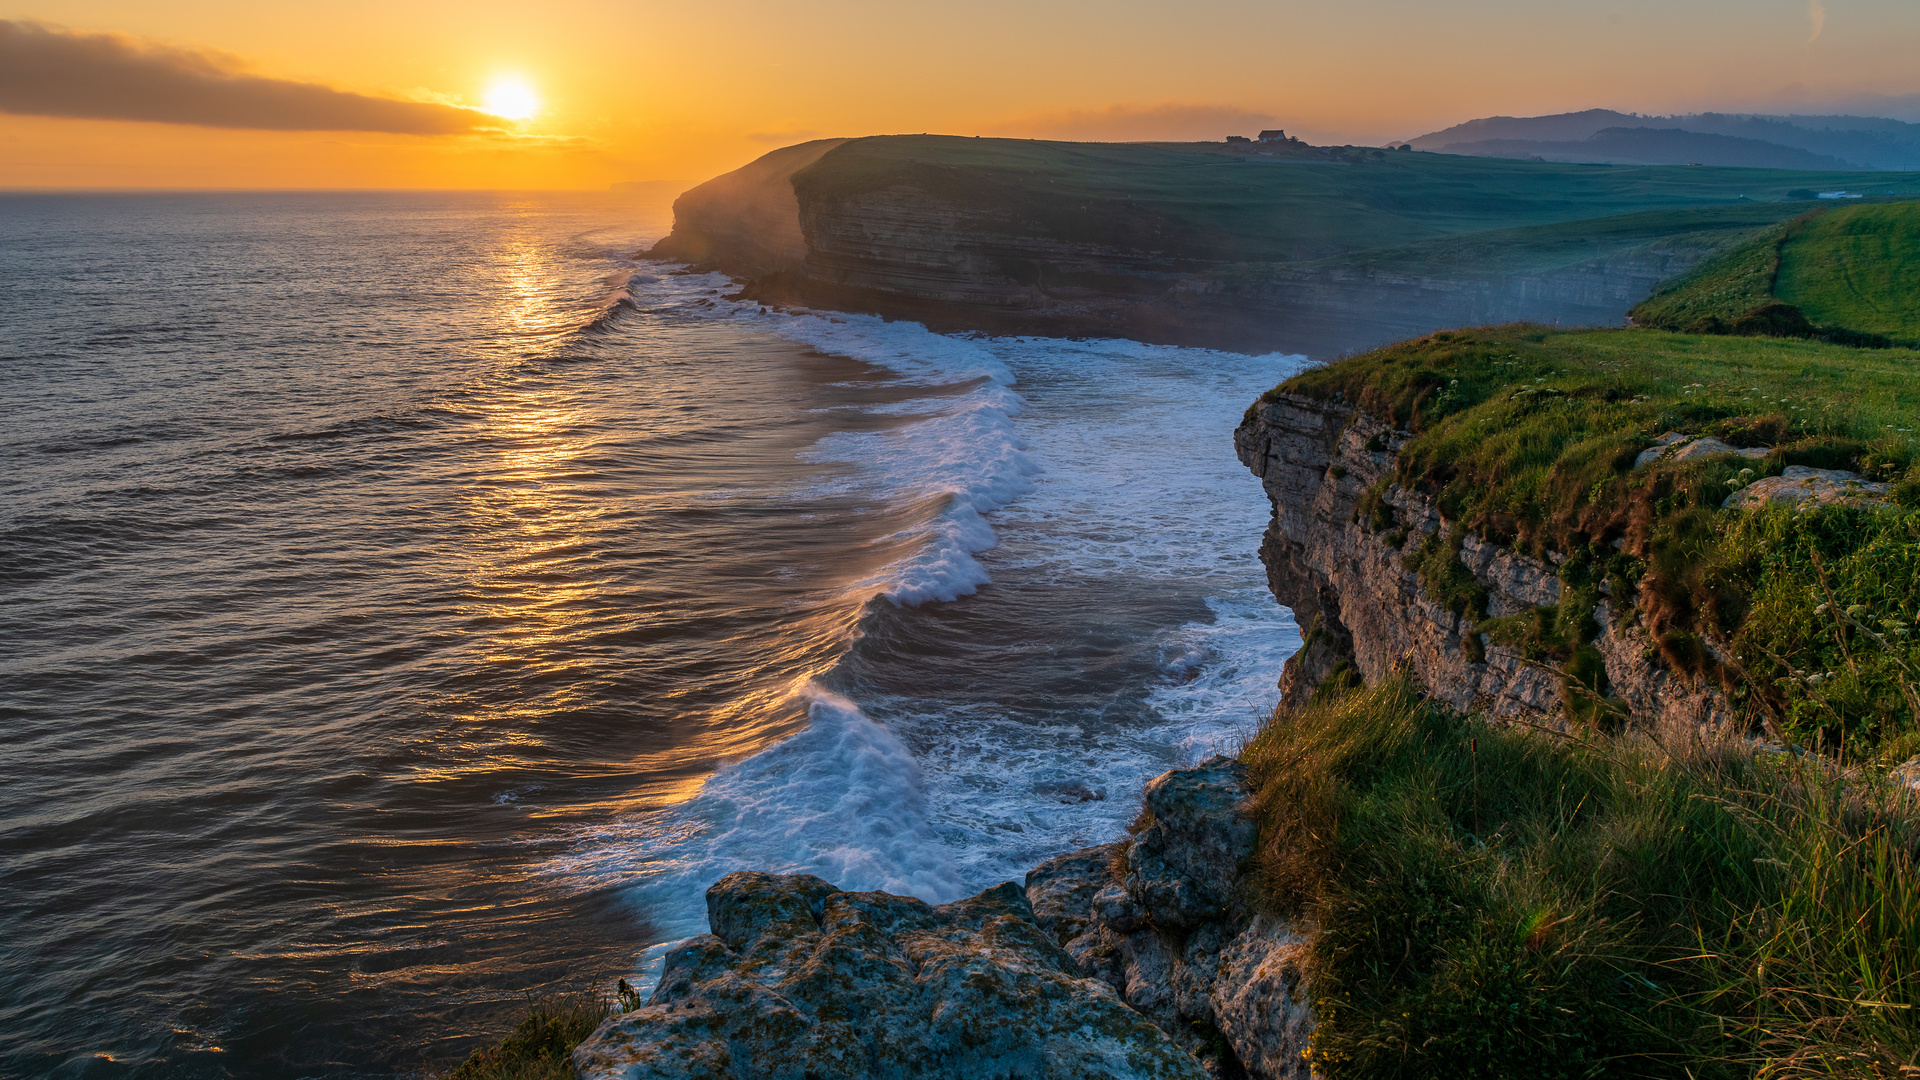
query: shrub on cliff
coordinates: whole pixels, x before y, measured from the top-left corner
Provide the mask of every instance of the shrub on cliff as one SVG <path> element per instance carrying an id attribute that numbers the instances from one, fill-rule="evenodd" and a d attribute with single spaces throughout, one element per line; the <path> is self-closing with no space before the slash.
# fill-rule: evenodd
<path id="1" fill-rule="evenodd" d="M 1889 786 L 1830 774 L 1811 760 L 1672 732 L 1575 739 L 1521 726 L 1495 727 L 1430 704 L 1400 678 L 1369 689 L 1332 694 L 1298 711 L 1277 713 L 1246 749 L 1263 830 L 1257 860 L 1268 905 L 1316 924 L 1312 986 L 1318 1022 L 1312 1049 L 1317 1069 L 1332 1078 L 1746 1077 L 1895 1077 L 1920 1056 L 1920 894 L 1920 822 Z"/>

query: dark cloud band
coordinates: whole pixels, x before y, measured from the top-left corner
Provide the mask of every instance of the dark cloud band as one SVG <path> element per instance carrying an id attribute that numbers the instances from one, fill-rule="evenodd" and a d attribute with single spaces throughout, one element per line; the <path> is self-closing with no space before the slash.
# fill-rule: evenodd
<path id="1" fill-rule="evenodd" d="M 235 73 L 229 61 L 210 54 L 151 45 L 118 35 L 64 31 L 29 22 L 0 20 L 0 111 L 28 115 L 161 122 L 225 128 L 280 130 L 345 130 L 427 135 L 464 133 L 498 125 L 497 120 L 471 110 L 343 92 L 319 85 Z"/>

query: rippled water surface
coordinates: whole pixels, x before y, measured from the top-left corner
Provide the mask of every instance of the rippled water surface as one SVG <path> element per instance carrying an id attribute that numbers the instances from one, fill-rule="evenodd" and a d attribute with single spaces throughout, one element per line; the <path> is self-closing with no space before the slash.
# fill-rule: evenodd
<path id="1" fill-rule="evenodd" d="M 1299 640 L 1253 558 L 1267 505 L 1230 448 L 1240 410 L 1296 361 L 1109 342 L 954 337 L 860 316 L 774 312 L 725 300 L 727 281 L 626 259 L 665 223 L 607 196 L 355 195 L 0 197 L 0 981 L 0 1074 L 31 1076 L 384 1076 L 445 1065 L 509 1022 L 523 995 L 646 971 L 664 944 L 704 929 L 702 889 L 739 866 L 795 870 L 944 901 L 1017 875 L 1038 859 L 1118 833 L 1146 776 L 1239 737 L 1272 702 L 1280 664 Z"/>

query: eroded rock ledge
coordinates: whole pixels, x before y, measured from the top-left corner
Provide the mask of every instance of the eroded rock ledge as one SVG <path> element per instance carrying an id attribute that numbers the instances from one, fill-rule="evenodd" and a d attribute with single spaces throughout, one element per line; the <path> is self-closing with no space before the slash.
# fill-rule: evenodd
<path id="1" fill-rule="evenodd" d="M 1310 632 L 1307 645 L 1286 664 L 1281 686 L 1284 704 L 1298 704 L 1344 662 L 1369 684 L 1403 665 L 1429 694 L 1460 710 L 1557 724 L 1565 714 L 1560 671 L 1482 637 L 1474 648 L 1472 623 L 1429 596 L 1405 560 L 1430 536 L 1452 528 L 1428 498 L 1394 484 L 1397 448 L 1410 437 L 1347 403 L 1282 394 L 1260 400 L 1235 433 L 1238 458 L 1260 477 L 1274 509 L 1260 549 L 1273 593 Z M 1717 725 L 1731 718 L 1731 707 L 1717 686 L 1672 670 L 1660 657 L 1644 625 L 1614 616 L 1612 604 L 1602 602 L 1594 614 L 1600 631 L 1593 644 L 1604 660 L 1609 694 L 1642 720 Z M 1561 587 L 1555 566 L 1466 535 L 1458 558 L 1487 593 L 1487 616 L 1514 615 L 1560 601 Z M 1380 484 L 1394 520 L 1383 527 L 1358 510 L 1366 493 Z"/>
<path id="2" fill-rule="evenodd" d="M 574 1066 L 586 1080 L 883 1078 L 1073 1080 L 1228 1077 L 1304 1080 L 1312 1076 L 1305 1053 L 1313 1026 L 1302 967 L 1308 940 L 1287 923 L 1254 913 L 1244 871 L 1255 844 L 1243 768 L 1219 757 L 1157 778 L 1145 789 L 1148 824 L 1134 839 L 1059 856 L 1028 873 L 1024 888 L 1009 881 L 958 903 L 934 906 L 909 897 L 842 891 L 813 876 L 734 873 L 714 885 L 707 895 L 711 932 L 688 940 L 668 956 L 660 983 L 646 1006 L 610 1019 L 575 1051 Z"/>

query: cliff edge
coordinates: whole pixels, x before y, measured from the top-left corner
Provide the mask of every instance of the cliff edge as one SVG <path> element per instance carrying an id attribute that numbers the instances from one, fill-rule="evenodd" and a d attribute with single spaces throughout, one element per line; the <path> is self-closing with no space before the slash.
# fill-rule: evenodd
<path id="1" fill-rule="evenodd" d="M 1565 664 L 1496 642 L 1479 628 L 1482 621 L 1554 609 L 1564 599 L 1559 567 L 1468 533 L 1456 535 L 1458 565 L 1481 593 L 1477 608 L 1448 603 L 1423 584 L 1417 565 L 1457 529 L 1429 496 L 1397 484 L 1397 450 L 1414 436 L 1347 402 L 1279 393 L 1257 402 L 1235 434 L 1236 454 L 1261 480 L 1274 512 L 1259 549 L 1275 598 L 1293 610 L 1306 634 L 1305 646 L 1286 663 L 1281 685 L 1284 706 L 1299 706 L 1328 679 L 1351 676 L 1372 685 L 1405 668 L 1428 693 L 1461 712 L 1565 724 L 1569 710 L 1590 712 L 1594 690 L 1569 680 Z M 1601 602 L 1592 609 L 1597 632 L 1591 643 L 1604 665 L 1603 700 L 1640 718 L 1718 727 L 1732 717 L 1720 687 L 1675 672 L 1661 660 L 1645 625 Z"/>
<path id="2" fill-rule="evenodd" d="M 1308 634 L 1282 685 L 1294 705 L 1324 682 L 1373 684 L 1402 666 L 1426 692 L 1460 711 L 1591 729 L 1726 727 L 1896 765 L 1920 750 L 1913 581 L 1915 508 L 1920 507 L 1920 450 L 1909 392 L 1913 359 L 1897 350 L 1851 348 L 1799 338 L 1749 338 L 1636 329 L 1566 330 L 1521 324 L 1434 333 L 1300 373 L 1254 402 L 1235 435 L 1238 457 L 1261 479 L 1274 510 L 1261 550 L 1276 597 L 1295 611 Z"/>
<path id="3" fill-rule="evenodd" d="M 1603 170 L 1344 147 L 1070 143 L 938 136 L 889 136 L 812 142 L 779 150 L 681 196 L 673 233 L 645 254 L 739 277 L 750 300 L 914 318 L 938 329 L 1022 334 L 1116 336 L 1174 344 L 1325 355 L 1366 348 L 1444 327 L 1523 319 L 1569 325 L 1615 325 L 1658 284 L 1785 218 L 1797 205 L 1758 201 L 1732 180 L 1665 168 Z"/>
<path id="4" fill-rule="evenodd" d="M 655 244 L 642 257 L 690 263 L 696 267 L 746 279 L 793 269 L 804 259 L 808 248 L 799 224 L 799 205 L 792 188 L 792 176 L 848 140 L 824 138 L 776 150 L 737 170 L 716 177 L 683 193 L 673 204 L 675 225 L 672 233 Z"/>

